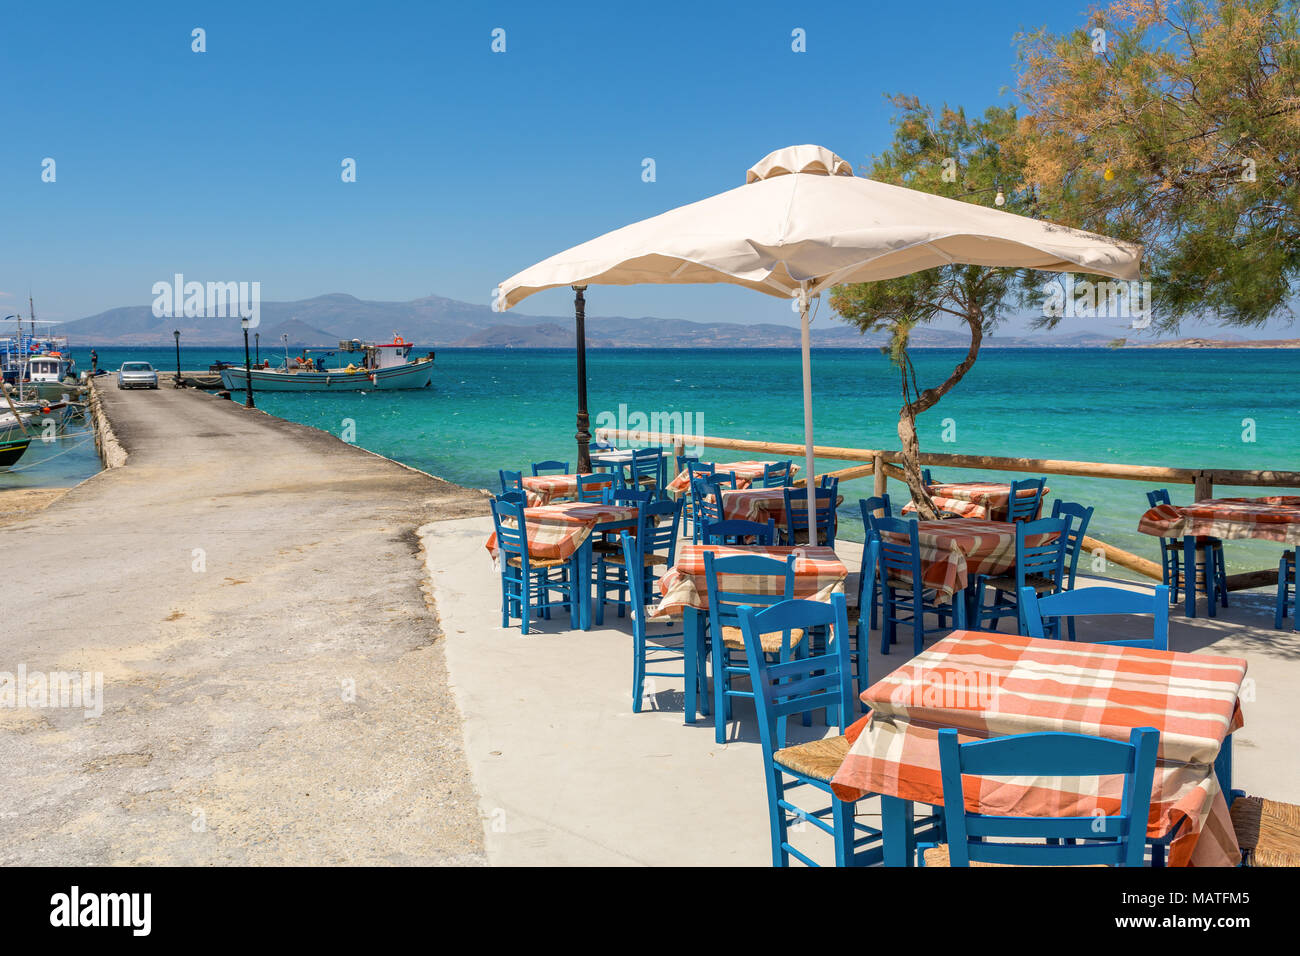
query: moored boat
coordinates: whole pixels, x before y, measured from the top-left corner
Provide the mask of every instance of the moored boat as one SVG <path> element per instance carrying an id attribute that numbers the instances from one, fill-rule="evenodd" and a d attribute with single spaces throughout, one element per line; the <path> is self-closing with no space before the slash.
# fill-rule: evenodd
<path id="1" fill-rule="evenodd" d="M 413 345 L 395 334 L 393 341 L 388 343 L 364 343 L 359 340 L 341 341 L 337 349 L 305 349 L 298 358 L 289 358 L 278 368 L 253 368 L 251 372 L 254 391 L 364 391 L 426 388 L 431 384 L 434 369 L 433 352 L 410 361 Z M 223 387 L 232 391 L 245 388 L 248 377 L 244 368 L 232 365 L 220 368 Z M 356 355 L 359 361 L 349 361 L 347 365 L 330 366 L 330 357 L 339 353 Z"/>

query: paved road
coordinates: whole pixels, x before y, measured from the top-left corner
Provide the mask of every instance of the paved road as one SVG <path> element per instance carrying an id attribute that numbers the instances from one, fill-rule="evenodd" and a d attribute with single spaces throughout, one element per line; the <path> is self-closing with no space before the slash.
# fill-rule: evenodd
<path id="1" fill-rule="evenodd" d="M 191 391 L 121 392 L 103 389 L 104 408 L 129 456 L 126 466 L 99 474 L 31 519 L 0 528 L 0 554 L 5 555 L 0 672 L 89 672 L 103 675 L 103 715 L 87 719 L 83 708 L 18 707 L 4 701 L 5 674 L 0 679 L 0 864 L 427 863 L 483 862 L 483 830 L 464 752 L 461 720 L 449 690 L 437 619 L 426 602 L 416 528 L 427 521 L 485 513 L 480 496 L 348 446 L 328 435 Z"/>

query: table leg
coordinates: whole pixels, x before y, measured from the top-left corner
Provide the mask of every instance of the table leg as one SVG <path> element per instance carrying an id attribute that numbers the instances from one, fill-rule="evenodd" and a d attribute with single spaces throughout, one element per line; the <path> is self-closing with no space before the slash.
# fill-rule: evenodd
<path id="1" fill-rule="evenodd" d="M 688 724 L 694 724 L 698 713 L 697 695 L 699 684 L 699 674 L 697 666 L 699 645 L 703 638 L 703 616 L 697 608 L 686 607 L 683 612 L 684 707 L 684 721 Z"/>
<path id="2" fill-rule="evenodd" d="M 1190 618 L 1196 618 L 1196 563 L 1195 536 L 1184 536 L 1183 584 L 1185 597 L 1185 617 Z"/>
<path id="3" fill-rule="evenodd" d="M 590 535 L 580 548 L 580 579 L 574 583 L 580 590 L 578 597 L 580 616 L 579 629 L 587 632 L 591 627 L 591 577 L 593 562 L 592 538 Z"/>
<path id="4" fill-rule="evenodd" d="M 1214 767 L 1217 780 L 1226 800 L 1230 806 L 1232 799 L 1232 780 L 1233 772 L 1232 733 L 1225 737 L 1215 761 Z"/>
<path id="5" fill-rule="evenodd" d="M 881 795 L 882 821 L 882 840 L 885 866 L 904 867 L 914 866 L 915 861 L 915 838 L 912 826 L 913 805 L 911 801 L 907 801 L 893 796 Z"/>

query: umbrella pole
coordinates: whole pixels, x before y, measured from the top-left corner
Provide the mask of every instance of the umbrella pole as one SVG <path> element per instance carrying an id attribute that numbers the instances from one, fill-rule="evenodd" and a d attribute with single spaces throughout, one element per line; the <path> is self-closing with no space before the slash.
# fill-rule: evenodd
<path id="1" fill-rule="evenodd" d="M 589 447 L 591 436 L 589 430 L 589 418 L 587 404 L 587 387 L 585 333 L 585 304 L 584 291 L 587 286 L 580 285 L 572 287 L 575 292 L 575 309 L 578 401 L 577 424 L 578 462 L 577 469 L 579 473 L 589 473 L 591 469 Z"/>
<path id="2" fill-rule="evenodd" d="M 800 290 L 799 297 L 801 316 L 801 340 L 805 449 L 805 467 L 809 533 L 809 544 L 816 544 L 816 492 L 814 468 L 814 453 L 810 344 L 810 323 L 807 291 L 806 287 Z"/>

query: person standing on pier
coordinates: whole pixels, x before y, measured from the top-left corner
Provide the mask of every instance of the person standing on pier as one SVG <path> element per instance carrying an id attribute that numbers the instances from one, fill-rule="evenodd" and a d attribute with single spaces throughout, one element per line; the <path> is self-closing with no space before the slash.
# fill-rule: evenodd
<path id="1" fill-rule="evenodd" d="M 97 374 L 98 353 L 93 348 L 90 354 L 91 364 L 91 372 L 92 376 Z"/>

